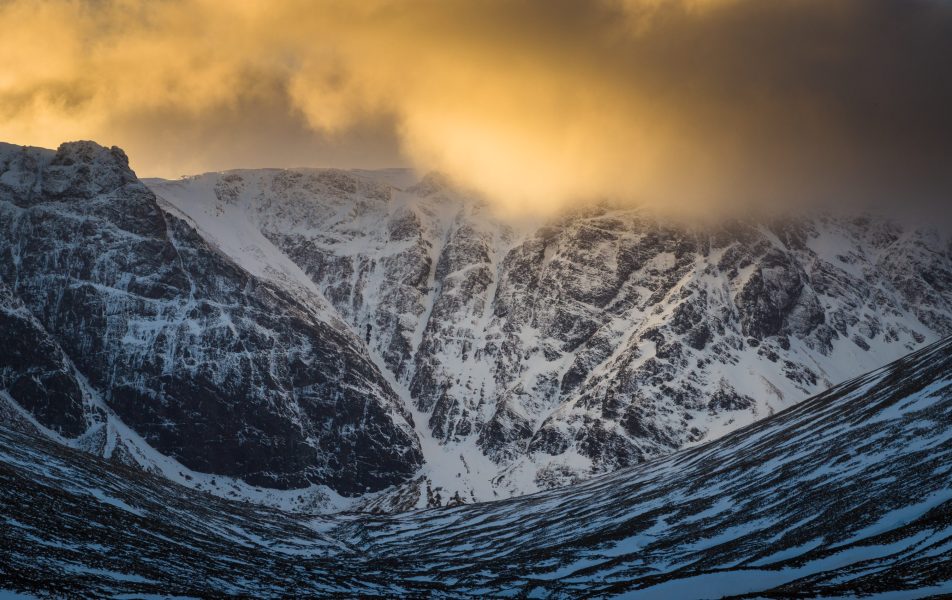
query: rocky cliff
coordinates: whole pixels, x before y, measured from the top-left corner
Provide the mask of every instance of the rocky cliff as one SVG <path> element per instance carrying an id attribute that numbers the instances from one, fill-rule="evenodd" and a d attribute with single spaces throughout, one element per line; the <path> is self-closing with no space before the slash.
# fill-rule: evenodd
<path id="1" fill-rule="evenodd" d="M 81 142 L 62 145 L 57 151 L 0 146 L 0 341 L 0 380 L 5 396 L 27 412 L 22 417 L 68 438 L 78 438 L 115 418 L 157 451 L 198 472 L 230 476 L 261 487 L 287 488 L 321 484 L 347 496 L 377 490 L 406 480 L 422 463 L 412 418 L 357 336 L 342 323 L 317 290 L 284 286 L 254 275 L 204 240 L 189 224 L 159 207 L 155 195 L 135 177 L 122 150 Z"/>
<path id="2" fill-rule="evenodd" d="M 300 490 L 319 486 L 327 507 L 335 494 L 357 498 L 365 509 L 386 510 L 496 498 L 564 485 L 722 436 L 952 332 L 952 246 L 948 233 L 883 217 L 834 215 L 700 226 L 671 221 L 629 206 L 591 205 L 543 221 L 502 220 L 484 203 L 433 174 L 420 179 L 408 171 L 266 170 L 213 173 L 175 181 L 138 181 L 122 151 L 80 141 L 51 151 L 0 145 L 0 342 L 0 416 L 22 429 L 41 431 L 60 441 L 224 494 L 255 498 L 261 490 Z"/>
<path id="3" fill-rule="evenodd" d="M 417 181 L 410 172 L 303 170 L 229 171 L 150 185 L 162 199 L 187 217 L 204 237 L 247 262 L 267 261 L 316 285 L 369 350 L 368 355 L 389 377 L 415 419 L 428 464 L 412 490 L 400 490 L 400 503 L 423 505 L 435 496 L 485 499 L 568 483 L 723 435 L 952 332 L 952 248 L 948 234 L 882 217 L 825 216 L 698 226 L 664 220 L 642 210 L 613 206 L 592 206 L 537 223 L 495 218 L 489 207 L 433 174 Z"/>

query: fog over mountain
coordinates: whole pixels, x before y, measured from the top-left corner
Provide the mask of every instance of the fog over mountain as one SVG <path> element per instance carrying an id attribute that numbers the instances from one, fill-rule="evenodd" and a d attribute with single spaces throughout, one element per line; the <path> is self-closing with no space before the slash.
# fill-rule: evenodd
<path id="1" fill-rule="evenodd" d="M 391 511 L 508 497 L 573 483 L 718 437 L 952 333 L 952 244 L 948 230 L 857 214 L 696 226 L 661 218 L 646 209 L 602 204 L 537 221 L 500 219 L 488 204 L 435 175 L 418 180 L 412 171 L 260 170 L 213 173 L 175 181 L 138 181 L 121 150 L 78 141 L 50 150 L 5 145 L 0 154 L 0 279 L 4 310 L 3 397 L 12 424 L 221 495 L 322 510 L 357 508 Z"/>

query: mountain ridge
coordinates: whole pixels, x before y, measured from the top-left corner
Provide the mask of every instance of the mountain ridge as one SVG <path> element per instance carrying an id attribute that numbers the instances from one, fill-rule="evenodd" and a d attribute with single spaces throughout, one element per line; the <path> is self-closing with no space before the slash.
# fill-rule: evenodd
<path id="1" fill-rule="evenodd" d="M 362 355 L 360 340 L 326 314 L 320 295 L 307 298 L 255 276 L 209 245 L 180 219 L 160 209 L 154 195 L 135 178 L 122 151 L 82 142 L 62 145 L 58 151 L 16 150 L 2 155 L 0 278 L 38 325 L 64 349 L 87 385 L 82 392 L 87 424 L 102 423 L 116 417 L 158 451 L 197 471 L 239 478 L 252 485 L 286 489 L 324 483 L 344 495 L 355 495 L 393 485 L 414 471 L 421 458 L 409 416 L 375 366 Z M 11 386 L 6 395 L 15 399 L 25 391 Z M 24 380 L 24 374 L 8 366 L 9 377 Z M 2 334 L 12 337 L 16 332 L 5 320 Z"/>
<path id="2" fill-rule="evenodd" d="M 468 500 L 493 498 L 577 480 L 717 436 L 952 332 L 952 265 L 948 236 L 907 228 L 890 220 L 833 218 L 779 221 L 771 225 L 737 223 L 696 230 L 666 222 L 638 209 L 594 205 L 540 223 L 502 221 L 484 204 L 434 175 L 409 188 L 341 169 L 215 172 L 172 182 L 152 182 L 155 193 L 191 217 L 202 231 L 233 222 L 264 237 L 265 255 L 278 251 L 298 265 L 366 344 L 382 371 L 389 371 L 414 416 L 428 459 L 438 462 L 413 489 L 402 489 L 395 495 L 426 501 L 431 487 Z"/>
<path id="3" fill-rule="evenodd" d="M 942 232 L 911 228 L 887 219 L 832 217 L 689 228 L 632 208 L 588 206 L 545 221 L 503 221 L 485 204 L 435 174 L 412 184 L 408 172 L 325 169 L 228 171 L 172 181 L 137 180 L 121 150 L 88 143 L 65 144 L 59 151 L 0 146 L 0 334 L 28 338 L 16 364 L 0 366 L 4 419 L 93 452 L 123 460 L 223 495 L 329 511 L 351 506 L 386 511 L 512 496 L 575 482 L 715 438 L 952 332 L 952 242 Z"/>

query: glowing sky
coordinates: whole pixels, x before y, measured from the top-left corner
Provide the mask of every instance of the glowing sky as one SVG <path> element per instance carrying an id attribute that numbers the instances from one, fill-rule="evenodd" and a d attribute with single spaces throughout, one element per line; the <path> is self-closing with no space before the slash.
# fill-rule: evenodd
<path id="1" fill-rule="evenodd" d="M 54 147 L 65 140 L 88 139 L 125 148 L 138 175 L 170 177 L 224 168 L 274 166 L 414 167 L 441 171 L 502 203 L 534 210 L 552 209 L 581 198 L 618 198 L 701 207 L 751 202 L 799 203 L 868 198 L 949 200 L 952 181 L 952 2 L 941 0 L 410 0 L 329 1 L 307 0 L 0 0 L 0 141 Z"/>

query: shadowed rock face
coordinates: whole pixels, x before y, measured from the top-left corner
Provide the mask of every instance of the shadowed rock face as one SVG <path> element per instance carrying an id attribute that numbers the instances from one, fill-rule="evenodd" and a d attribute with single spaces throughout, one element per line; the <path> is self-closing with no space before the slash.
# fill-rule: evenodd
<path id="1" fill-rule="evenodd" d="M 71 438 L 81 435 L 89 425 L 85 394 L 69 359 L 54 338 L 49 335 L 4 283 L 0 280 L 0 349 L 0 389 L 4 390 L 14 402 L 34 416 L 39 422 L 61 435 Z"/>
<path id="2" fill-rule="evenodd" d="M 188 224 L 160 209 L 153 194 L 135 178 L 121 150 L 81 142 L 62 145 L 57 152 L 3 146 L 0 153 L 0 336 L 18 343 L 0 359 L 0 385 L 41 424 L 71 437 L 81 433 L 96 411 L 90 407 L 98 401 L 161 452 L 198 471 L 235 476 L 253 484 L 284 488 L 323 483 L 348 496 L 401 482 L 417 470 L 422 458 L 409 415 L 375 365 L 365 357 L 361 342 L 337 320 L 320 296 L 293 292 L 254 277 L 205 242 Z M 93 398 L 84 400 L 77 373 L 87 380 Z"/>
<path id="3" fill-rule="evenodd" d="M 4 588 L 102 597 L 118 594 L 391 597 L 397 596 L 598 598 L 622 594 L 663 598 L 754 597 L 842 597 L 892 591 L 919 598 L 952 590 L 952 340 L 947 339 L 716 441 L 576 485 L 516 499 L 393 515 L 302 516 L 209 497 L 137 471 L 111 464 L 43 439 L 0 428 L 0 544 L 6 551 L 0 570 Z"/>

